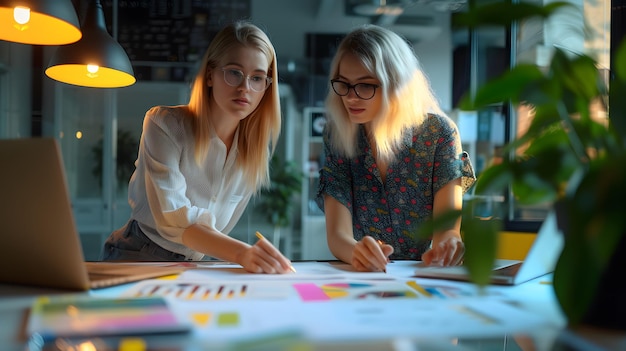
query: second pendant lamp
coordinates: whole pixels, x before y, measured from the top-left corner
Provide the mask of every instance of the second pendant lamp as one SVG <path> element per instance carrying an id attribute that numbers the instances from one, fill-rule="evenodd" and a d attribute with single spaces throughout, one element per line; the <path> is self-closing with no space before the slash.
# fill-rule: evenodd
<path id="1" fill-rule="evenodd" d="M 88 2 L 86 11 L 81 23 L 82 39 L 72 44 L 60 46 L 53 55 L 45 72 L 47 76 L 58 81 L 79 86 L 102 88 L 115 88 L 128 86 L 134 84 L 136 80 L 130 60 L 122 47 L 107 31 L 102 5 L 99 0 L 83 0 Z"/>

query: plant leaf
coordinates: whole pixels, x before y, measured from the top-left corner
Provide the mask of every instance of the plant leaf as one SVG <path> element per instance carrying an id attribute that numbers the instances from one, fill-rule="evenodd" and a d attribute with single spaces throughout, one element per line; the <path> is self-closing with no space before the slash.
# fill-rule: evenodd
<path id="1" fill-rule="evenodd" d="M 501 193 L 505 189 L 506 189 L 513 179 L 513 175 L 510 168 L 505 162 L 501 164 L 497 164 L 487 168 L 478 175 L 475 187 L 475 194 L 480 195 L 497 193 Z"/>
<path id="2" fill-rule="evenodd" d="M 543 78 L 543 75 L 537 66 L 529 65 L 520 65 L 515 67 L 498 78 L 491 81 L 482 86 L 477 92 L 473 100 L 468 94 L 463 97 L 459 104 L 460 109 L 469 111 L 481 109 L 479 108 L 500 102 L 507 101 L 513 97 L 521 96 L 527 85 L 538 80 Z M 519 99 L 512 99 L 516 102 Z"/>
<path id="3" fill-rule="evenodd" d="M 445 228 L 448 228 L 457 221 L 460 216 L 462 216 L 462 210 L 451 210 L 444 213 L 436 219 L 430 219 L 420 224 L 418 228 L 413 232 L 414 238 L 419 239 L 431 239 L 434 232 L 439 231 Z"/>
<path id="4" fill-rule="evenodd" d="M 626 39 L 624 39 L 619 47 L 618 47 L 615 59 L 611 61 L 614 67 L 615 77 L 610 83 L 610 105 L 609 116 L 616 116 L 615 118 L 611 118 L 611 123 L 619 134 L 622 148 L 626 142 L 626 60 Z"/>
<path id="5" fill-rule="evenodd" d="M 502 226 L 501 221 L 496 219 L 479 219 L 469 213 L 463 218 L 462 225 L 463 238 L 466 248 L 464 262 L 472 281 L 480 287 L 484 287 L 490 283 L 493 267 L 495 261 L 498 242 L 498 234 Z"/>
<path id="6" fill-rule="evenodd" d="M 267 221 L 275 226 L 282 227 L 288 226 L 290 222 L 290 212 L 292 208 L 292 197 L 301 191 L 301 185 L 304 178 L 304 173 L 300 171 L 296 163 L 292 161 L 283 161 L 275 154 L 270 161 L 270 188 L 262 190 L 258 206 L 254 208 L 266 217 Z"/>

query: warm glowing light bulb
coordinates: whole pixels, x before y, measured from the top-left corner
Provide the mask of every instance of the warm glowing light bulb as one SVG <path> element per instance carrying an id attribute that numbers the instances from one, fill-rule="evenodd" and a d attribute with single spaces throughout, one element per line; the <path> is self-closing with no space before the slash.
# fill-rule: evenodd
<path id="1" fill-rule="evenodd" d="M 93 78 L 98 77 L 99 65 L 89 64 L 87 66 L 87 72 L 88 70 L 87 76 L 91 78 Z"/>
<path id="2" fill-rule="evenodd" d="M 13 15 L 15 22 L 21 25 L 23 25 L 29 22 L 30 20 L 30 8 L 21 6 L 16 6 L 13 11 Z"/>
<path id="3" fill-rule="evenodd" d="M 82 139 L 82 133 L 81 131 L 77 131 L 75 135 L 76 137 L 76 139 Z"/>

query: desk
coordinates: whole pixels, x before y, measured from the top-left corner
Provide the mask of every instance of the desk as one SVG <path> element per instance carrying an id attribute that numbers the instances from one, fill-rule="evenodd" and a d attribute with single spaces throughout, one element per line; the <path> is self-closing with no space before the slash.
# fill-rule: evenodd
<path id="1" fill-rule="evenodd" d="M 174 280 L 151 280 L 74 294 L 78 296 L 109 297 L 136 296 L 149 285 L 176 285 L 185 282 L 214 287 L 222 285 L 235 289 L 244 282 L 248 287 L 246 298 L 232 299 L 213 297 L 208 301 L 178 298 L 172 293 L 162 292 L 172 307 L 184 318 L 193 319 L 193 313 L 204 313 L 208 318 L 200 322 L 195 319 L 193 331 L 188 334 L 144 336 L 149 350 L 312 350 L 414 350 L 421 349 L 448 350 L 555 350 L 554 345 L 564 340 L 564 321 L 555 299 L 548 275 L 514 287 L 490 286 L 480 293 L 473 284 L 410 277 L 417 263 L 412 261 L 400 261 L 389 264 L 387 274 L 350 272 L 349 266 L 334 262 L 294 262 L 297 273 L 286 275 L 253 275 L 245 273 L 238 265 L 213 264 L 186 271 Z M 69 293 L 27 287 L 0 285 L 0 342 L 3 350 L 29 350 L 23 330 L 31 303 L 39 295 Z M 237 325 L 222 328 L 207 320 L 227 311 L 238 314 Z M 116 350 L 121 338 L 97 339 L 95 350 Z M 423 296 L 419 290 L 426 288 L 431 292 L 429 297 Z M 43 350 L 59 350 L 54 345 L 47 345 Z"/>

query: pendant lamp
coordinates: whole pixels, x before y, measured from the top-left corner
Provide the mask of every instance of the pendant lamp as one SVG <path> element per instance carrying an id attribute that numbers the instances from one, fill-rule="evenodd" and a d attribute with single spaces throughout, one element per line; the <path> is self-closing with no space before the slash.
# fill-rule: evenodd
<path id="1" fill-rule="evenodd" d="M 45 72 L 47 76 L 58 81 L 79 86 L 102 88 L 113 88 L 129 86 L 136 82 L 132 66 L 127 54 L 119 43 L 108 34 L 106 27 L 103 8 L 99 0 L 89 0 L 85 16 L 81 23 L 82 37 L 78 42 L 72 44 L 60 46 L 53 55 Z"/>
<path id="2" fill-rule="evenodd" d="M 72 43 L 77 41 L 82 37 L 76 12 L 71 0 L 0 0 L 0 40 L 4 40 L 18 43 L 40 45 L 60 45 Z"/>

